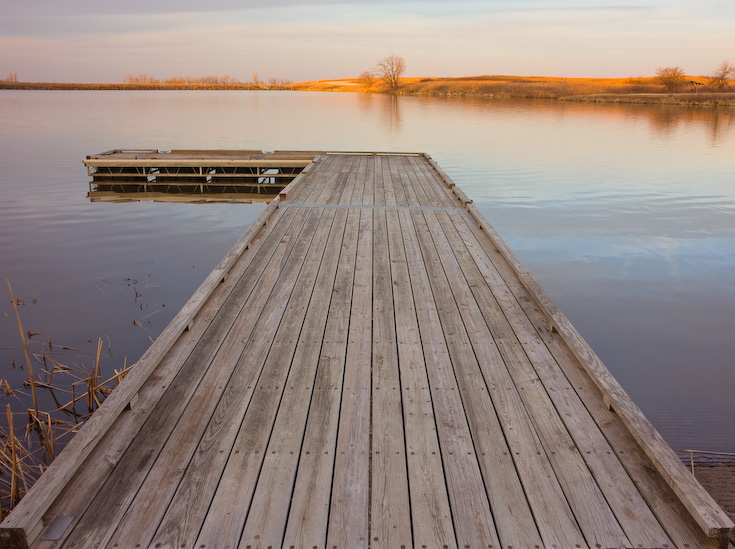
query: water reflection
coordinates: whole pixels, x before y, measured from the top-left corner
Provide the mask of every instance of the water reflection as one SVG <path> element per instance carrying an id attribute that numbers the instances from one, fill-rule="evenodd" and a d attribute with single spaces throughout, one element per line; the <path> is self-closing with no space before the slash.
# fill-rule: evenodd
<path id="1" fill-rule="evenodd" d="M 735 411 L 730 404 L 735 375 L 735 340 L 732 336 L 735 301 L 732 274 L 735 270 L 735 109 L 687 108 L 669 106 L 580 104 L 545 100 L 500 100 L 286 92 L 3 92 L 0 106 L 0 228 L 1 278 L 11 278 L 16 295 L 27 299 L 20 312 L 26 329 L 42 334 L 33 338 L 80 350 L 68 362 L 89 367 L 98 336 L 112 341 L 102 365 L 110 370 L 138 358 L 262 209 L 263 204 L 88 203 L 82 160 L 89 153 L 123 147 L 284 150 L 365 150 L 424 151 L 434 157 L 481 209 L 671 444 L 735 452 Z M 7 365 L 23 361 L 9 300 L 0 301 L 0 374 L 17 387 L 26 373 Z M 11 399 L 11 404 L 22 412 L 25 404 Z"/>

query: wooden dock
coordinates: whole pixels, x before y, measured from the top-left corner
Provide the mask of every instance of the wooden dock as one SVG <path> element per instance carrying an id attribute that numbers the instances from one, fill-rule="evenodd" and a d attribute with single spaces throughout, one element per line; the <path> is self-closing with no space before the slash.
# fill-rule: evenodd
<path id="1" fill-rule="evenodd" d="M 65 548 L 426 548 L 726 548 L 733 524 L 672 451 L 468 198 L 428 156 L 420 154 L 325 154 L 320 154 L 275 198 L 111 395 L 0 527 L 2 547 Z"/>
<path id="2" fill-rule="evenodd" d="M 182 150 L 160 151 L 156 149 L 117 149 L 86 157 L 84 161 L 90 178 L 88 198 L 93 201 L 129 201 L 140 200 L 246 202 L 270 200 L 296 178 L 301 171 L 311 163 L 314 154 L 290 152 L 285 154 L 236 150 Z"/>

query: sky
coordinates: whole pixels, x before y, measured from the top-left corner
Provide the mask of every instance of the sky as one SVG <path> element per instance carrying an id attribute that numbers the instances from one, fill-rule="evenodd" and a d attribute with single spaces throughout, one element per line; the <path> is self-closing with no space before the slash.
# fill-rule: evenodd
<path id="1" fill-rule="evenodd" d="M 0 0 L 0 79 L 14 71 L 20 81 L 69 82 L 122 82 L 126 76 L 144 73 L 161 80 L 178 76 L 230 76 L 246 83 L 256 74 L 260 80 L 278 79 L 293 81 L 356 77 L 390 54 L 404 57 L 407 76 L 524 75 L 578 77 L 624 77 L 653 76 L 658 67 L 679 66 L 689 75 L 710 75 L 725 59 L 735 63 L 735 0 L 353 0 L 208 0 L 127 0 L 119 3 L 94 0 Z"/>

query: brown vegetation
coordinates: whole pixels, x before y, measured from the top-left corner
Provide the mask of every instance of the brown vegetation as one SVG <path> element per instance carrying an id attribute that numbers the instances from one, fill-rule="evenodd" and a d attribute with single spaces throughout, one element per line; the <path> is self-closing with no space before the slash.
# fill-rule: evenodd
<path id="1" fill-rule="evenodd" d="M 671 93 L 675 92 L 682 87 L 686 79 L 684 71 L 679 67 L 658 67 L 656 71 L 657 78 L 660 84 L 665 88 L 667 92 Z"/>
<path id="2" fill-rule="evenodd" d="M 718 67 L 713 75 L 712 74 L 710 85 L 722 91 L 726 88 L 730 89 L 730 81 L 735 78 L 735 66 L 727 61 L 723 61 Z"/>
<path id="3" fill-rule="evenodd" d="M 705 77 L 696 77 L 706 82 L 697 96 L 693 95 L 697 90 L 694 84 L 683 84 L 681 92 L 670 97 L 657 77 L 613 78 L 598 78 L 531 77 L 496 75 L 437 78 L 402 77 L 397 93 L 404 95 L 416 95 L 450 97 L 529 98 L 557 99 L 602 102 L 636 102 L 682 104 L 735 105 L 735 94 L 722 93 Z M 291 85 L 291 89 L 314 91 L 366 92 L 378 92 L 386 90 L 374 84 L 375 80 L 368 86 L 368 73 L 363 73 L 358 79 L 348 79 L 302 82 Z"/>
<path id="4" fill-rule="evenodd" d="M 406 95 L 463 96 L 508 97 L 557 98 L 574 95 L 609 93 L 620 94 L 643 93 L 662 93 L 664 89 L 655 77 L 604 79 L 552 77 L 537 77 L 494 75 L 436 78 L 402 78 L 398 92 Z M 323 89 L 331 91 L 364 91 L 365 85 L 365 74 L 357 79 L 314 81 L 292 84 L 292 89 Z"/>
<path id="5" fill-rule="evenodd" d="M 26 302 L 23 298 L 15 298 L 9 281 L 8 288 L 16 317 L 16 322 L 22 342 L 24 364 L 13 363 L 14 368 L 25 370 L 28 375 L 22 386 L 13 388 L 8 380 L 0 378 L 5 398 L 18 398 L 32 405 L 24 414 L 13 413 L 10 404 L 6 404 L 5 416 L 6 426 L 0 425 L 0 519 L 13 508 L 55 458 L 57 452 L 99 406 L 104 399 L 125 376 L 131 367 L 125 361 L 121 370 L 115 370 L 113 376 L 106 380 L 102 378 L 100 369 L 102 340 L 98 339 L 95 360 L 89 373 L 82 367 L 63 365 L 54 351 L 69 352 L 70 348 L 38 340 L 35 333 L 24 331 L 18 308 Z M 56 407 L 48 411 L 41 411 L 38 396 L 43 392 L 50 396 Z M 28 387 L 31 391 L 31 398 L 24 392 Z M 40 369 L 34 374 L 34 365 Z"/>
<path id="6" fill-rule="evenodd" d="M 19 82 L 8 79 L 0 81 L 0 89 L 121 90 L 130 89 L 159 90 L 283 90 L 382 93 L 452 97 L 527 98 L 559 99 L 596 102 L 622 102 L 714 105 L 735 105 L 730 85 L 735 76 L 735 67 L 725 60 L 711 76 L 688 76 L 678 67 L 658 68 L 654 77 L 612 78 L 581 78 L 487 75 L 458 77 L 402 77 L 406 64 L 402 57 L 389 56 L 379 62 L 374 70 L 364 72 L 357 78 L 308 81 L 295 83 L 277 78 L 263 80 L 254 72 L 249 82 L 241 82 L 231 76 L 177 77 L 161 80 L 144 73 L 125 76 L 124 83 L 98 84 L 36 83 Z M 688 97 L 693 93 L 699 93 L 696 97 Z M 665 96 L 676 92 L 675 97 Z"/>

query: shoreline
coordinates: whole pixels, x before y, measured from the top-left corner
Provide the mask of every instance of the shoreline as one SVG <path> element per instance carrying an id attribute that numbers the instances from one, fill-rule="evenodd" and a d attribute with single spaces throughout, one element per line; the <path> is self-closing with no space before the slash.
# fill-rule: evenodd
<path id="1" fill-rule="evenodd" d="M 526 79 L 510 87 L 499 84 L 492 89 L 477 89 L 461 84 L 473 80 L 455 79 L 439 86 L 423 87 L 427 80 L 436 81 L 432 79 L 407 79 L 397 95 L 454 98 L 520 99 L 545 99 L 581 103 L 659 105 L 710 107 L 735 107 L 735 92 L 665 93 L 648 92 L 628 93 L 605 92 L 599 93 L 576 93 L 567 87 L 575 87 L 574 81 L 569 86 L 566 81 L 556 89 L 544 79 L 540 88 L 538 80 Z M 140 91 L 144 90 L 163 91 L 310 91 L 385 94 L 381 91 L 365 87 L 350 79 L 295 83 L 272 86 L 259 86 L 253 83 L 219 84 L 175 84 L 159 83 L 137 84 L 113 83 L 73 83 L 17 82 L 0 81 L 0 90 L 83 91 Z"/>
<path id="2" fill-rule="evenodd" d="M 632 94 L 591 94 L 562 97 L 558 99 L 562 101 L 596 103 L 639 104 L 650 104 L 688 106 L 735 107 L 735 93 L 706 93 L 689 93 L 661 94 L 650 93 Z"/>

